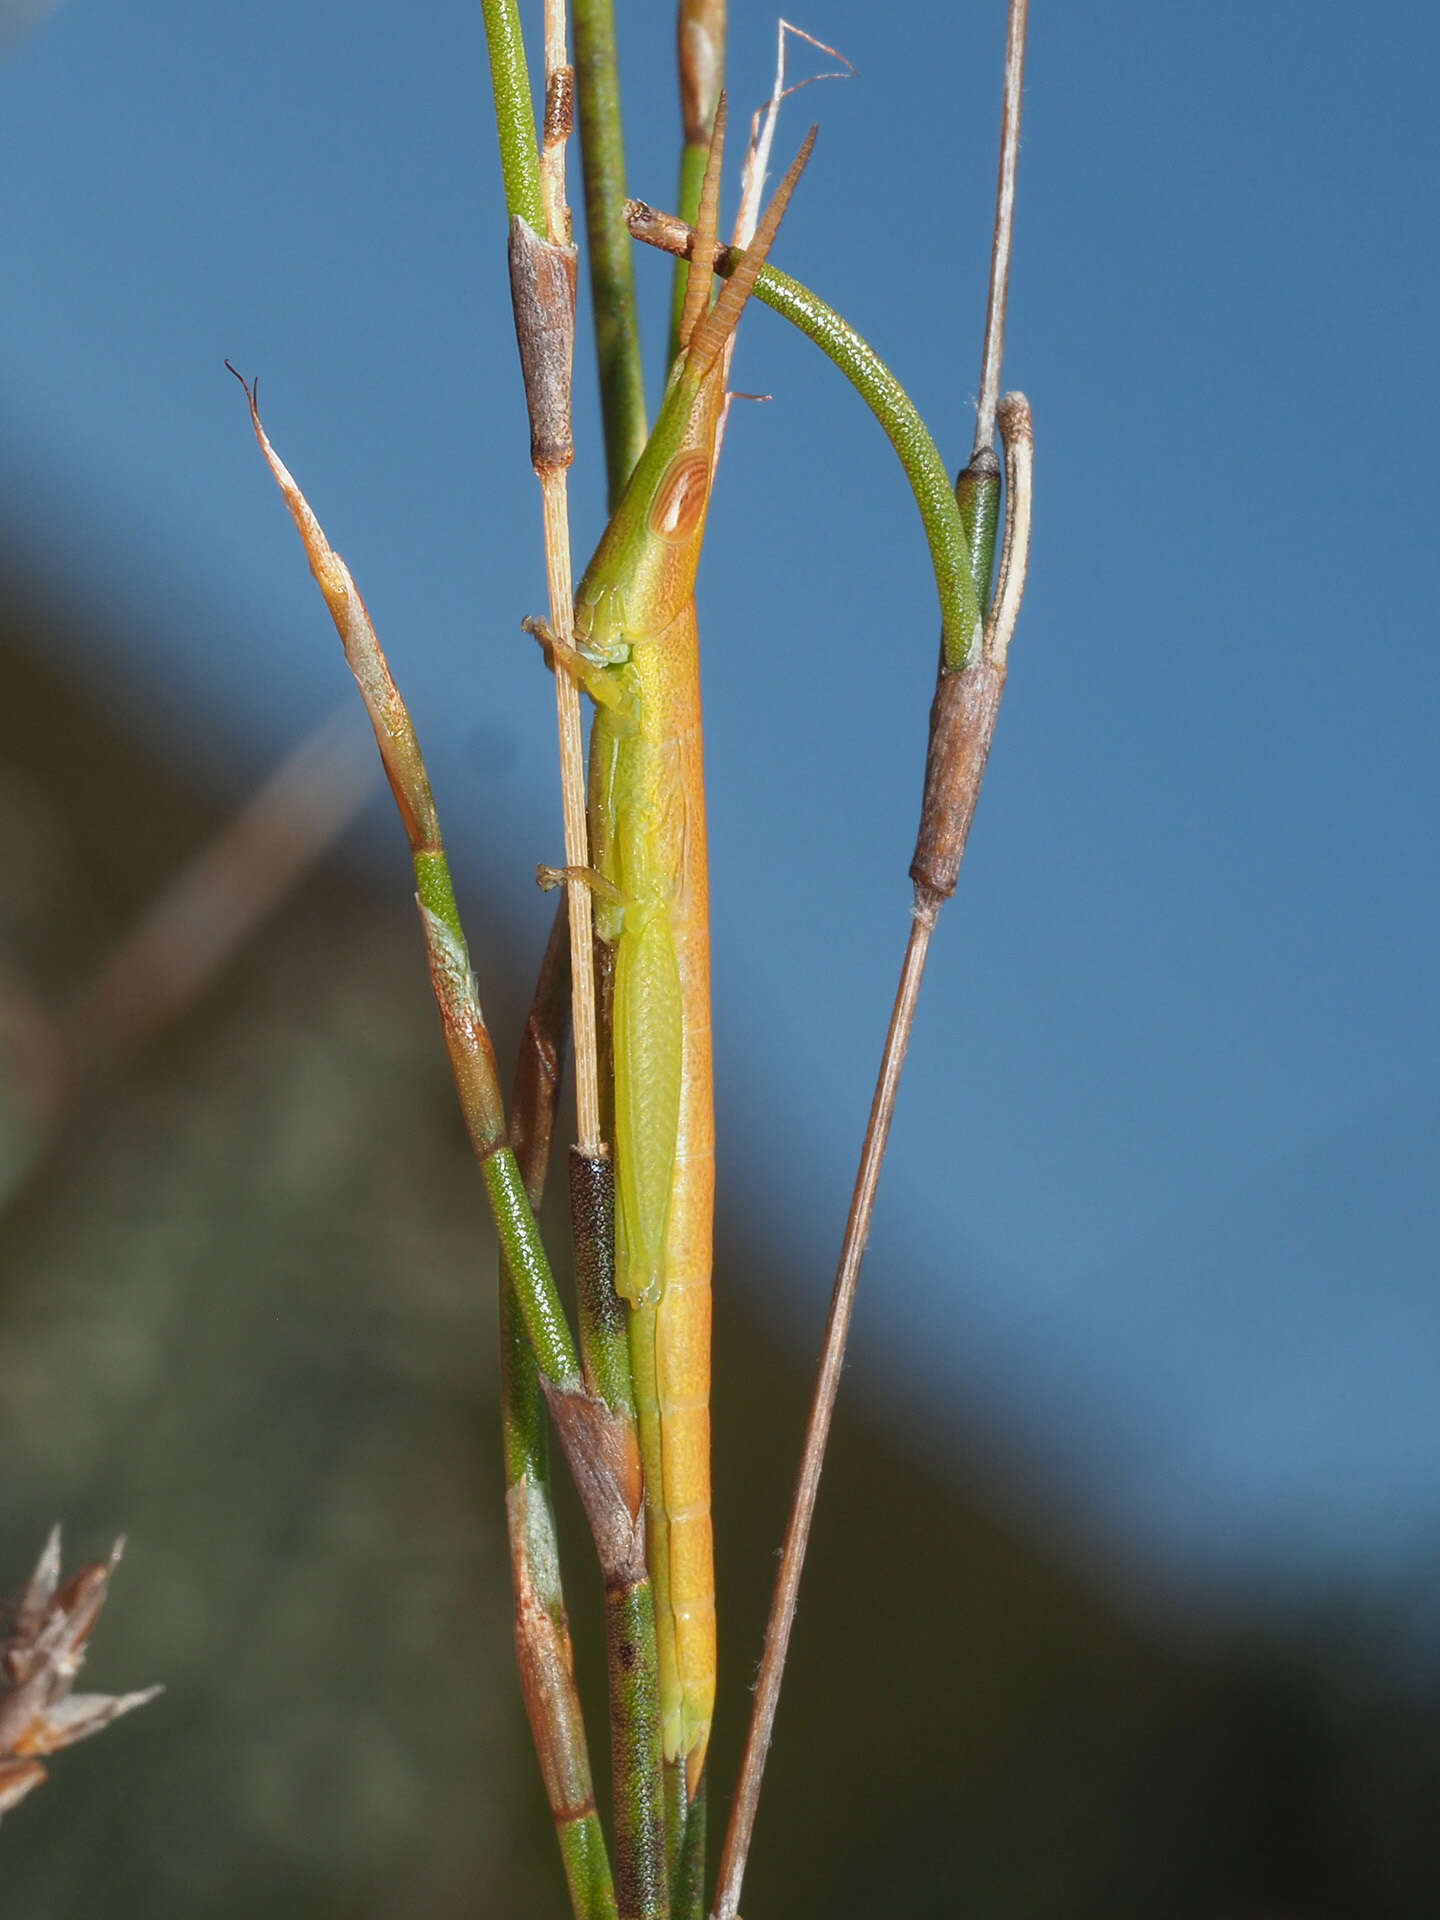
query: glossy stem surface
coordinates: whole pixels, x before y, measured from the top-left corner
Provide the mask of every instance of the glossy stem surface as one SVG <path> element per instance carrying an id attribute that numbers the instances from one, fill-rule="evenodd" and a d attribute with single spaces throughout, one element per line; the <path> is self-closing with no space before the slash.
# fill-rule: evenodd
<path id="1" fill-rule="evenodd" d="M 642 452 L 648 431 L 630 246 L 625 221 L 625 163 L 612 0 L 574 0 L 573 19 L 576 84 L 588 242 L 589 270 L 606 455 L 609 506 L 613 511 Z"/>
<path id="2" fill-rule="evenodd" d="M 523 218 L 536 233 L 545 233 L 546 224 L 541 185 L 535 120 L 523 37 L 516 0 L 480 0 L 485 25 L 507 216 Z"/>

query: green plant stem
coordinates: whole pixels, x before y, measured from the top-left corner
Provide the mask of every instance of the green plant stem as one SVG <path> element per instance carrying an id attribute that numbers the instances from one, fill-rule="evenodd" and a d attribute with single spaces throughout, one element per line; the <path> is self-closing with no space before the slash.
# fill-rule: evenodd
<path id="1" fill-rule="evenodd" d="M 999 463 L 992 448 L 984 447 L 975 452 L 956 480 L 955 493 L 967 544 L 970 567 L 982 608 L 988 611 L 1000 517 L 1001 491 Z"/>
<path id="2" fill-rule="evenodd" d="M 641 1554 L 625 1552 L 627 1503 L 632 1525 L 639 1526 L 640 1479 L 621 1489 L 626 1461 L 639 1462 L 624 1315 L 613 1289 L 613 1173 L 609 1160 L 589 1138 L 571 1163 L 572 1205 L 585 1388 L 613 1417 L 602 1431 L 573 1397 L 568 1407 L 549 1400 L 574 1468 L 588 1462 L 593 1472 L 582 1488 L 605 1579 L 618 1908 L 623 1920 L 665 1920 L 668 1888 L 660 1798 L 659 1714 L 653 1601 Z M 580 0 L 575 10 L 576 73 L 597 340 L 611 495 L 618 498 L 647 434 L 628 241 L 623 219 L 624 175 L 613 17 L 608 0 Z M 543 1281 L 543 1250 L 526 1229 L 534 1214 L 517 1203 L 518 1168 L 505 1149 L 483 1156 L 483 1169 L 500 1233 L 503 1259 L 534 1356 L 550 1382 L 577 1387 L 562 1370 L 580 1365 Z M 513 0 L 485 2 L 508 212 L 521 215 L 537 233 L 547 232 L 524 55 Z M 604 1897 L 603 1848 L 590 1824 L 592 1809 L 559 1824 L 572 1897 Z M 551 617 L 568 633 L 569 610 L 553 604 Z"/>
<path id="3" fill-rule="evenodd" d="M 966 531 L 949 473 L 915 406 L 886 365 L 856 330 L 823 301 L 790 277 L 767 265 L 756 280 L 756 297 L 802 330 L 847 377 L 866 402 L 894 448 L 910 484 L 925 529 L 941 609 L 942 647 L 947 672 L 962 669 L 978 643 L 983 614 Z"/>
<path id="4" fill-rule="evenodd" d="M 580 1361 L 508 1133 L 493 1049 L 481 1014 L 446 861 L 436 830 L 433 843 L 411 847 L 435 997 L 463 1114 L 486 1187 L 506 1269 L 515 1288 L 517 1306 L 541 1374 L 562 1393 L 583 1392 Z"/>
<path id="5" fill-rule="evenodd" d="M 611 1867 L 596 1807 L 583 1717 L 573 1675 L 573 1660 L 551 1489 L 547 1420 L 535 1360 L 520 1318 L 513 1279 L 506 1270 L 500 1292 L 500 1389 L 508 1532 L 515 1600 L 515 1638 L 522 1688 L 576 1920 L 616 1920 L 617 1911 Z M 528 1198 L 538 1212 L 548 1167 L 568 1020 L 569 928 L 562 895 L 533 997 L 514 1078 L 511 1105 L 511 1135 Z"/>
<path id="6" fill-rule="evenodd" d="M 583 1392 L 578 1357 L 509 1141 L 494 1052 L 480 1006 L 441 837 L 437 811 L 415 729 L 348 567 L 334 550 L 299 487 L 270 444 L 261 423 L 253 389 L 245 387 L 252 429 L 298 532 L 363 699 L 410 848 L 433 988 L 464 1119 L 485 1181 L 505 1257 L 516 1280 L 521 1310 L 542 1373 L 563 1393 Z"/>
<path id="7" fill-rule="evenodd" d="M 665 1761 L 663 1771 L 664 1804 L 667 1856 L 670 1864 L 671 1920 L 675 1920 L 676 1882 L 685 1845 L 688 1805 L 683 1761 Z"/>
<path id="8" fill-rule="evenodd" d="M 628 1586 L 606 1587 L 606 1612 L 614 1780 L 613 1813 L 616 1859 L 616 1888 L 622 1920 L 669 1920 L 669 1874 L 661 1783 L 660 1724 L 654 1606 L 649 1580 L 644 1578 Z"/>
<path id="9" fill-rule="evenodd" d="M 592 1811 L 585 1820 L 568 1822 L 559 1832 L 561 1853 L 573 1907 L 578 1920 L 617 1920 L 618 1909 L 610 1862 L 598 1816 Z"/>
<path id="10" fill-rule="evenodd" d="M 523 1694 L 576 1920 L 617 1920 L 617 1906 L 610 1862 L 596 1806 L 583 1719 L 573 1677 L 573 1657 L 559 1568 L 558 1545 L 550 1486 L 546 1420 L 534 1356 L 518 1314 L 514 1287 L 507 1273 L 501 1288 L 501 1401 L 506 1477 L 506 1508 L 515 1602 L 515 1641 Z"/>
<path id="11" fill-rule="evenodd" d="M 651 1917 L 665 1913 L 669 1871 L 665 1831 L 659 1709 L 658 1657 L 652 1579 L 642 1547 L 624 1567 L 605 1565 L 607 1666 L 610 1694 L 612 1778 L 617 1890 L 623 1915 Z M 640 1457 L 629 1343 L 629 1311 L 614 1290 L 614 1167 L 608 1154 L 590 1156 L 575 1148 L 570 1159 L 572 1218 L 582 1361 L 587 1390 L 614 1414 L 624 1447 L 638 1465 Z M 638 1473 L 635 1484 L 637 1502 L 643 1493 Z"/>
<path id="12" fill-rule="evenodd" d="M 681 1775 L 681 1794 L 680 1799 L 683 1829 L 679 1844 L 672 1849 L 671 1920 L 704 1920 L 705 1863 L 707 1822 L 707 1776 L 702 1776 L 694 1798 L 687 1805 L 683 1798 L 683 1766 L 675 1770 Z"/>
<path id="13" fill-rule="evenodd" d="M 480 0 L 487 39 L 501 164 L 508 218 L 522 217 L 536 234 L 546 233 L 545 209 L 541 189 L 535 118 L 523 37 L 516 0 Z"/>
<path id="14" fill-rule="evenodd" d="M 612 1776 L 617 1890 L 623 1916 L 655 1920 L 668 1912 L 669 1865 L 664 1814 L 654 1590 L 642 1546 L 625 1566 L 605 1565 L 607 1666 L 610 1692 Z M 614 1171 L 609 1156 L 587 1156 L 575 1148 L 571 1156 L 571 1197 L 582 1357 L 587 1389 L 610 1409 L 638 1468 L 640 1459 L 629 1342 L 629 1312 L 614 1289 Z M 641 1498 L 642 1481 L 636 1472 L 636 1498 Z"/>
<path id="15" fill-rule="evenodd" d="M 476 1141 L 477 1154 L 483 1154 L 482 1170 L 506 1265 L 514 1280 L 522 1318 L 541 1372 L 551 1383 L 565 1391 L 579 1391 L 582 1379 L 579 1358 L 559 1298 L 540 1237 L 512 1151 L 506 1146 L 490 1146 L 488 1152 Z"/>
<path id="16" fill-rule="evenodd" d="M 593 1157 L 574 1147 L 570 1157 L 571 1214 L 581 1358 L 587 1388 L 633 1424 L 635 1414 L 626 1307 L 615 1291 L 615 1189 L 613 1161 L 608 1152 Z"/>
<path id="17" fill-rule="evenodd" d="M 609 505 L 613 512 L 646 441 L 647 420 L 637 322 L 631 254 L 625 220 L 625 167 L 612 0 L 573 0 L 573 27 L 577 100 L 585 197 L 590 279 L 605 443 Z"/>
<path id="18" fill-rule="evenodd" d="M 851 325 L 807 288 L 768 264 L 760 271 L 754 290 L 757 297 L 804 332 L 846 376 L 868 405 L 899 458 L 919 510 L 930 553 L 941 613 L 943 666 L 946 673 L 959 671 L 976 655 L 983 620 L 981 596 L 971 562 L 978 520 L 968 529 L 946 467 L 915 406 L 886 365 Z M 688 251 L 694 236 L 685 224 L 634 200 L 627 204 L 627 223 L 633 236 L 678 254 Z M 740 249 L 717 248 L 713 267 L 724 278 L 734 273 L 742 257 Z"/>

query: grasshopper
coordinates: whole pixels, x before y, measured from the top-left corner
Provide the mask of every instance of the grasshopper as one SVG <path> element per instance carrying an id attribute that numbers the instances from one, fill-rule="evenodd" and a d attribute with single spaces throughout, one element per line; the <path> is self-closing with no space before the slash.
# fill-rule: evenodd
<path id="1" fill-rule="evenodd" d="M 714 1161 L 707 876 L 695 583 L 724 405 L 729 343 L 815 138 L 813 129 L 778 188 L 741 262 L 710 306 L 725 114 L 722 95 L 708 160 L 675 360 L 654 429 L 576 592 L 573 648 L 537 627 L 557 670 L 569 672 L 595 704 L 589 759 L 589 826 L 596 922 L 608 973 L 617 1195 L 616 1286 L 631 1308 L 630 1339 L 646 1497 L 649 1562 L 656 1609 L 662 1745 L 667 1762 L 684 1764 L 687 1795 L 694 1797 L 703 1769 L 715 1693 L 715 1627 L 708 1414 Z"/>

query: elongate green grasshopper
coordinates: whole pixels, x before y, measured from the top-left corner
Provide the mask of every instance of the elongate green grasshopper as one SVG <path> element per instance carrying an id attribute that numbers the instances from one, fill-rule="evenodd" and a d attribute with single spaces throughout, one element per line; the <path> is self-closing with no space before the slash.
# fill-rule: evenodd
<path id="1" fill-rule="evenodd" d="M 708 902 L 695 582 L 725 397 L 726 350 L 814 140 L 813 129 L 774 196 L 739 267 L 709 306 L 711 273 L 697 263 L 689 276 L 676 356 L 655 428 L 576 592 L 574 649 L 543 633 L 558 668 L 571 673 L 596 704 L 590 744 L 589 818 L 597 933 L 610 954 L 617 1200 L 617 1291 L 631 1306 L 631 1347 L 646 1490 L 649 1561 L 655 1598 L 663 1749 L 668 1762 L 684 1761 L 687 1793 L 693 1798 L 703 1770 L 715 1693 L 715 1621 L 709 1465 L 709 1368 L 714 1154 L 708 963 Z M 694 260 L 714 257 L 724 116 L 722 97 L 702 193 Z"/>

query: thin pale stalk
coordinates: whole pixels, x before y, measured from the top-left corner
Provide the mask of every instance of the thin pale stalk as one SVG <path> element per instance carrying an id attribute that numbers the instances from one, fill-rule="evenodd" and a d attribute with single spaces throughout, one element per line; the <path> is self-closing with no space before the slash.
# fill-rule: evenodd
<path id="1" fill-rule="evenodd" d="M 540 485 L 551 633 L 564 649 L 573 645 L 573 601 L 567 475 L 573 456 L 571 388 L 575 310 L 575 259 L 565 187 L 565 155 L 573 120 L 575 76 L 566 59 L 565 0 L 545 0 L 545 109 L 539 171 L 546 226 L 542 237 L 522 219 L 512 218 L 508 247 L 512 302 L 531 430 L 531 460 Z M 588 870 L 586 769 L 578 687 L 568 674 L 555 674 L 567 880 L 566 885 L 576 1062 L 578 1157 L 594 1180 L 604 1178 L 596 1020 L 592 898 L 583 876 Z M 580 1264 L 587 1271 L 605 1260 L 594 1238 L 604 1209 L 590 1195 L 583 1221 L 576 1211 L 581 1193 L 572 1180 L 572 1206 Z M 582 1344 L 588 1359 L 587 1313 L 594 1305 L 594 1289 L 582 1296 Z"/>
<path id="2" fill-rule="evenodd" d="M 550 630 L 565 647 L 572 643 L 573 593 L 567 474 L 572 461 L 571 386 L 575 316 L 576 266 L 565 187 L 565 153 L 573 121 L 574 73 L 567 63 L 564 0 L 545 0 L 546 86 L 540 174 L 546 209 L 544 236 L 513 220 L 508 243 L 513 310 L 531 428 L 531 460 L 540 485 Z M 567 881 L 576 1072 L 577 1128 L 581 1150 L 593 1157 L 601 1148 L 599 1084 L 594 990 L 592 901 L 583 879 Z M 585 758 L 579 692 L 567 674 L 555 676 L 565 864 L 577 876 L 588 867 Z"/>
<path id="3" fill-rule="evenodd" d="M 861 395 L 894 448 L 912 490 L 927 538 L 941 611 L 942 644 L 947 662 L 967 660 L 979 637 L 982 611 L 971 560 L 971 541 L 957 503 L 947 467 L 913 403 L 888 367 L 851 325 L 809 289 L 767 264 L 756 279 L 755 296 L 798 327 L 829 357 Z M 627 203 L 627 221 L 632 235 L 667 251 L 688 255 L 695 237 L 686 224 L 633 199 Z M 743 256 L 736 248 L 715 248 L 714 269 L 724 278 L 733 274 Z"/>
<path id="4" fill-rule="evenodd" d="M 593 899 L 584 879 L 567 879 L 576 1080 L 577 1147 L 592 1160 L 602 1152 L 601 1117 L 593 951 Z M 569 673 L 554 674 L 566 867 L 576 874 L 589 866 L 586 763 L 579 689 Z M 544 522 L 551 628 L 564 645 L 573 644 L 573 594 L 565 469 L 556 467 L 540 475 Z"/>
<path id="5" fill-rule="evenodd" d="M 915 890 L 912 918 L 862 1149 L 837 1270 L 740 1771 L 720 1864 L 713 1920 L 736 1920 L 813 1516 L 838 1391 L 859 1273 L 931 935 L 941 907 L 954 891 L 984 773 L 1004 685 L 1008 650 L 1023 593 L 1030 529 L 1033 437 L 1028 403 L 1017 393 L 993 404 L 989 433 L 977 433 L 975 457 L 956 488 L 972 566 L 983 583 L 993 550 L 994 477 L 982 464 L 998 418 L 1006 455 L 1006 528 L 995 595 L 978 636 L 954 658 L 945 643 L 932 711 L 920 829 L 910 871 Z M 998 390 L 1014 187 L 1025 19 L 1025 0 L 1011 0 L 1005 74 L 1005 105 L 985 352 L 985 380 Z"/>
<path id="6" fill-rule="evenodd" d="M 625 167 L 612 0 L 573 0 L 576 81 L 586 208 L 590 276 L 606 455 L 609 507 L 613 511 L 646 442 L 647 425 L 632 266 L 624 217 Z"/>
<path id="7" fill-rule="evenodd" d="M 677 9 L 677 60 L 682 123 L 682 143 L 677 204 L 680 219 L 694 227 L 717 106 L 724 79 L 726 24 L 726 0 L 680 0 Z M 690 270 L 686 259 L 677 259 L 673 280 L 667 363 L 672 365 L 679 351 L 681 319 Z"/>
<path id="8" fill-rule="evenodd" d="M 912 869 L 916 898 L 845 1231 L 767 1630 L 751 1717 L 719 1873 L 713 1920 L 735 1920 L 773 1727 L 814 1509 L 839 1385 L 861 1263 L 933 926 L 945 899 L 953 892 L 986 764 L 1004 683 L 1006 654 L 1023 590 L 1030 519 L 1030 416 L 1022 395 L 1008 395 L 998 409 L 1007 452 L 1007 534 L 996 592 L 979 653 L 961 673 L 941 676 L 933 709 L 921 832 Z"/>
<path id="9" fill-rule="evenodd" d="M 660 1804 L 660 1759 L 654 1611 L 643 1547 L 642 1488 L 626 1338 L 613 1286 L 613 1177 L 601 1135 L 590 890 L 583 877 L 589 865 L 585 770 L 578 689 L 568 673 L 555 674 L 564 817 L 577 1078 L 578 1140 L 571 1164 L 572 1223 L 579 1283 L 584 1397 L 547 1395 L 587 1508 L 605 1583 L 618 1910 L 624 1920 L 660 1920 L 666 1908 L 667 1874 Z M 570 130 L 574 77 L 565 62 L 564 9 L 559 0 L 546 0 L 546 107 L 540 171 L 548 226 L 544 237 L 512 218 L 509 247 L 512 298 L 530 421 L 532 462 L 541 485 L 551 634 L 562 649 L 572 645 L 573 609 L 566 475 L 573 453 L 570 407 L 575 297 L 574 256 L 564 195 L 564 149 Z"/>
<path id="10" fill-rule="evenodd" d="M 913 918 L 871 1109 L 827 1321 L 823 1349 L 808 1418 L 800 1466 L 785 1536 L 739 1777 L 719 1868 L 713 1920 L 735 1920 L 773 1729 L 808 1540 L 837 1394 L 861 1260 L 894 1104 L 934 918 Z"/>
<path id="11" fill-rule="evenodd" d="M 574 75 L 568 60 L 566 7 L 565 0 L 544 0 L 544 28 L 545 109 L 539 157 L 540 184 L 545 213 L 547 238 L 556 246 L 569 246 L 572 236 L 570 212 L 566 200 L 565 164 L 567 144 L 573 125 Z"/>
<path id="12" fill-rule="evenodd" d="M 1007 292 L 1012 248 L 1028 0 L 1009 0 L 1002 100 L 1002 118 L 986 319 L 974 444 L 975 452 L 993 447 L 1002 376 Z"/>

